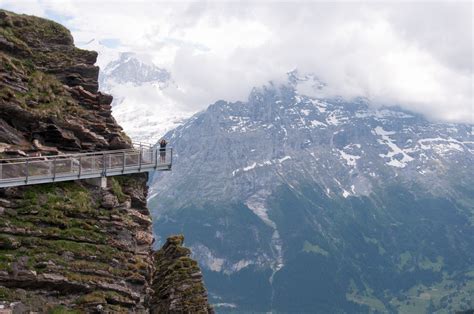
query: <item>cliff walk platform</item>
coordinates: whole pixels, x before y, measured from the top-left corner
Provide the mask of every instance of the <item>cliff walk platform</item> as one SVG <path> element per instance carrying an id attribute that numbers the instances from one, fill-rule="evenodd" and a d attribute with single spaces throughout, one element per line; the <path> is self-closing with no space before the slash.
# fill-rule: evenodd
<path id="1" fill-rule="evenodd" d="M 87 179 L 92 183 L 100 186 L 104 186 L 107 177 L 126 174 L 139 173 L 153 171 L 170 171 L 172 164 L 173 152 L 171 148 L 167 148 L 165 152 L 160 151 L 159 147 L 143 144 L 134 144 L 134 147 L 130 149 L 59 155 L 53 156 L 30 157 L 22 158 L 0 159 L 0 188 L 47 183 Z"/>

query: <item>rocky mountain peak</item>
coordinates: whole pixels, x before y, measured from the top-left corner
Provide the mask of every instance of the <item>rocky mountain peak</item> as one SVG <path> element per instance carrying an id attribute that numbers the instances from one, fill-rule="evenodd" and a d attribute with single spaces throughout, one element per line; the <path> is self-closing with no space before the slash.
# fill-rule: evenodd
<path id="1" fill-rule="evenodd" d="M 146 83 L 153 83 L 158 85 L 163 88 L 171 78 L 170 73 L 166 70 L 158 67 L 151 62 L 143 61 L 137 54 L 130 52 L 120 53 L 119 58 L 107 64 L 103 72 L 100 76 L 101 88 L 105 90 L 110 90 L 115 84 L 125 84 L 138 85 Z"/>
<path id="2" fill-rule="evenodd" d="M 194 254 L 204 267 L 212 301 L 226 309 L 293 312 L 310 311 L 323 304 L 319 312 L 333 312 L 342 308 L 347 312 L 368 311 L 408 311 L 404 298 L 418 300 L 410 288 L 432 294 L 444 284 L 441 272 L 449 273 L 457 288 L 446 292 L 452 301 L 436 299 L 437 308 L 449 307 L 454 310 L 463 303 L 462 282 L 471 282 L 472 252 L 459 248 L 474 248 L 473 238 L 466 238 L 463 234 L 472 233 L 474 143 L 472 125 L 432 122 L 419 115 L 394 107 L 380 107 L 363 98 L 345 100 L 341 97 L 328 98 L 308 96 L 300 92 L 298 74 L 290 73 L 294 80 L 285 84 L 272 83 L 252 90 L 246 102 L 218 101 L 166 135 L 174 147 L 176 169 L 170 177 L 154 175 L 149 202 L 156 220 L 155 233 L 184 231 Z M 366 304 L 369 299 L 379 301 L 377 308 Z M 393 284 L 392 278 L 403 277 L 403 284 Z M 246 292 L 249 288 L 260 291 L 258 297 Z M 461 268 L 464 280 L 454 280 Z M 454 233 L 459 241 L 456 245 L 450 241 Z M 426 289 L 416 286 L 424 280 L 424 285 Z M 418 243 L 419 238 L 430 246 Z M 453 225 L 445 225 L 448 219 Z"/>

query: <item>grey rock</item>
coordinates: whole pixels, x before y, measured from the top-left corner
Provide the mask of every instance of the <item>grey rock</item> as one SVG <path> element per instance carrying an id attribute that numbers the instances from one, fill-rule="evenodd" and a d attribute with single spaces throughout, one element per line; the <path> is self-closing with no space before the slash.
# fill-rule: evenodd
<path id="1" fill-rule="evenodd" d="M 101 206 L 107 209 L 111 209 L 117 206 L 118 206 L 119 203 L 117 197 L 109 192 L 105 191 L 102 196 Z"/>

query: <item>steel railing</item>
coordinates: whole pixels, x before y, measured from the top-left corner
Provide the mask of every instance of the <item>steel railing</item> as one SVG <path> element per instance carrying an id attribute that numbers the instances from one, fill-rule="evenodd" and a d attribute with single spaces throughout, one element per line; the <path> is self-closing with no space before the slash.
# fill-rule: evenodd
<path id="1" fill-rule="evenodd" d="M 151 171 L 156 170 L 171 170 L 173 151 L 170 147 L 164 151 L 160 151 L 159 147 L 154 147 L 150 145 L 138 144 L 131 149 L 62 155 L 5 159 L 0 159 L 0 187 L 6 187 L 37 184 L 60 181 L 66 181 L 110 176 Z"/>

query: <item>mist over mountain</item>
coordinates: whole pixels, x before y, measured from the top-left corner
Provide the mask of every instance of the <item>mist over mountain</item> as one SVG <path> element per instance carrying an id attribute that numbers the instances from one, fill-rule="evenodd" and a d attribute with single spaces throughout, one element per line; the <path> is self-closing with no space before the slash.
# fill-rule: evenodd
<path id="1" fill-rule="evenodd" d="M 89 313 L 149 312 L 326 313 L 472 313 L 474 306 L 474 211 L 473 2 L 425 2 L 221 1 L 90 1 L 0 0 L 0 172 L 8 184 L 10 172 L 25 174 L 25 184 L 33 183 L 37 166 L 56 176 L 63 160 L 71 160 L 65 167 L 80 173 L 69 182 L 0 189 L 0 312 L 64 313 L 77 310 Z M 165 137 L 173 149 L 172 171 L 113 177 L 99 187 L 80 180 L 88 158 L 75 153 L 101 153 L 102 176 L 113 163 L 104 151 L 135 148 L 134 142 L 154 143 Z M 25 163 L 16 164 L 11 157 L 32 157 Z M 129 161 L 122 159 L 123 171 Z"/>
<path id="2" fill-rule="evenodd" d="M 119 58 L 108 63 L 104 70 L 100 71 L 100 85 L 105 89 L 111 89 L 114 85 L 121 84 L 125 84 L 140 85 L 145 83 L 158 84 L 161 88 L 165 87 L 172 77 L 169 72 L 156 66 L 152 63 L 146 63 L 139 59 L 137 55 L 131 52 L 125 52 L 120 54 Z"/>
<path id="3" fill-rule="evenodd" d="M 123 52 L 116 58 L 111 60 L 100 73 L 99 82 L 101 90 L 115 95 L 112 103 L 114 116 L 134 140 L 138 142 L 155 142 L 168 131 L 181 124 L 185 118 L 190 117 L 195 111 L 181 108 L 171 94 L 178 87 L 167 70 L 156 66 L 150 61 L 132 52 Z"/>
<path id="4" fill-rule="evenodd" d="M 432 123 L 422 116 L 394 107 L 378 107 L 362 97 L 348 102 L 339 97 L 327 98 L 305 96 L 298 92 L 305 83 L 317 91 L 324 86 L 313 76 L 301 76 L 292 71 L 286 84 L 273 83 L 254 89 L 246 102 L 218 101 L 166 134 L 175 150 L 173 173 L 154 175 L 149 198 L 154 217 L 154 231 L 160 241 L 171 232 L 184 232 L 195 256 L 205 270 L 205 278 L 213 301 L 219 308 L 255 311 L 309 312 L 428 312 L 436 310 L 451 312 L 474 307 L 474 269 L 474 132 L 472 124 Z"/>

